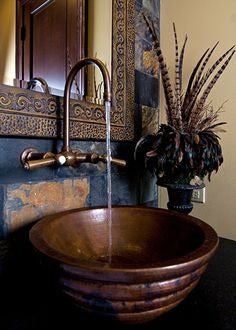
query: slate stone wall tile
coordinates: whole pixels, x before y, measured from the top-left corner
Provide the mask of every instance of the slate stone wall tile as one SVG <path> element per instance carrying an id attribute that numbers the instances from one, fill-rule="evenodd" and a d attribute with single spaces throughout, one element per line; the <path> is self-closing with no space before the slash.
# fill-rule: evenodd
<path id="1" fill-rule="evenodd" d="M 24 182 L 44 180 L 48 180 L 53 179 L 54 175 L 54 169 L 49 167 L 38 170 L 32 171 L 28 171 L 24 170 L 20 162 L 20 156 L 24 149 L 31 147 L 37 149 L 42 152 L 51 151 L 55 151 L 55 141 L 52 140 L 42 139 L 10 138 L 1 137 L 0 142 L 0 152 L 1 156 L 0 165 L 0 183 L 20 182 Z"/>
<path id="2" fill-rule="evenodd" d="M 135 140 L 137 141 L 140 137 L 142 134 L 142 106 L 138 104 L 135 104 L 135 113 L 134 117 L 135 133 Z"/>
<path id="3" fill-rule="evenodd" d="M 159 106 L 159 80 L 149 75 L 143 73 L 137 70 L 135 70 L 135 102 L 138 104 L 145 105 L 154 108 Z"/>
<path id="4" fill-rule="evenodd" d="M 148 203 L 148 202 L 157 200 L 157 193 L 156 176 L 148 170 L 143 170 L 143 172 L 141 176 L 140 177 L 140 200 L 141 204 Z"/>
<path id="5" fill-rule="evenodd" d="M 157 78 L 159 77 L 159 64 L 155 53 L 147 42 L 139 37 L 140 36 L 136 36 L 136 41 L 137 49 L 135 53 L 135 69 L 148 74 Z"/>
<path id="6" fill-rule="evenodd" d="M 132 185 L 129 177 L 120 175 L 112 175 L 112 204 L 115 205 L 128 205 L 135 204 L 136 199 L 135 190 L 135 185 Z"/>
<path id="7" fill-rule="evenodd" d="M 90 206 L 102 206 L 107 205 L 107 178 L 105 174 L 104 175 L 98 176 L 90 176 L 90 193 L 87 202 L 89 207 Z"/>
<path id="8" fill-rule="evenodd" d="M 142 106 L 142 136 L 148 135 L 149 134 L 153 134 L 157 133 L 159 126 L 159 110 L 155 108 L 151 108 L 144 106 Z"/>
<path id="9" fill-rule="evenodd" d="M 135 69 L 141 71 L 143 70 L 143 41 L 140 37 L 136 35 L 135 48 Z"/>
<path id="10" fill-rule="evenodd" d="M 135 36 L 146 42 L 149 47 L 152 48 L 152 39 L 149 32 L 147 28 L 146 22 L 145 22 L 141 11 L 137 11 L 136 13 L 135 22 Z M 137 45 L 134 46 L 136 47 L 135 50 L 137 47 Z"/>
<path id="11" fill-rule="evenodd" d="M 147 9 L 153 17 L 156 17 L 159 21 L 160 15 L 160 0 L 143 0 L 142 2 L 143 8 Z"/>
<path id="12" fill-rule="evenodd" d="M 137 191 L 138 183 L 135 179 L 134 173 L 129 175 L 130 176 L 118 174 L 112 173 L 112 205 L 128 205 L 137 204 Z M 108 197 L 107 190 L 107 176 L 106 175 L 102 176 L 96 176 L 90 177 L 90 194 L 88 202 L 88 206 L 107 206 Z"/>
<path id="13" fill-rule="evenodd" d="M 17 230 L 34 221 L 39 219 L 44 216 L 70 209 L 78 208 L 85 206 L 89 191 L 89 183 L 88 179 L 66 179 L 64 180 L 49 181 L 34 183 L 25 183 L 8 185 L 6 188 L 5 202 L 4 204 L 5 224 L 7 232 L 12 232 Z"/>
<path id="14" fill-rule="evenodd" d="M 136 11 L 140 11 L 143 7 L 142 0 L 136 0 L 135 3 L 135 5 Z"/>
<path id="15" fill-rule="evenodd" d="M 143 71 L 148 74 L 152 75 L 153 77 L 158 78 L 159 74 L 159 63 L 157 59 L 156 55 L 153 51 L 147 50 L 143 52 Z"/>
<path id="16" fill-rule="evenodd" d="M 0 185 L 0 238 L 4 236 L 4 218 L 5 220 L 4 213 L 4 209 L 5 193 L 5 189 L 4 185 Z"/>
<path id="17" fill-rule="evenodd" d="M 144 40 L 152 46 L 152 39 L 149 32 L 145 21 L 143 17 L 143 13 L 144 14 L 152 20 L 154 24 L 155 29 L 158 37 L 160 36 L 160 22 L 159 15 L 154 14 L 154 13 L 153 9 L 151 12 L 147 7 L 141 7 L 143 8 L 137 7 L 136 6 L 135 26 L 135 32 L 140 38 Z"/>

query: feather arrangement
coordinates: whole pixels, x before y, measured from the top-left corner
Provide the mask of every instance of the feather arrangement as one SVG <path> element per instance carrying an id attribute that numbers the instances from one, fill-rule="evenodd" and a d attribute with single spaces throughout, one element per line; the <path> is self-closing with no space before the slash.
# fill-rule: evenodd
<path id="1" fill-rule="evenodd" d="M 164 59 L 153 21 L 143 14 L 143 17 L 145 21 L 152 40 L 153 48 L 158 60 L 160 69 L 166 104 L 166 108 L 167 124 L 161 124 L 158 130 L 157 134 L 150 135 L 142 137 L 138 142 L 135 149 L 135 157 L 137 161 L 144 162 L 147 167 L 155 171 L 159 183 L 181 183 L 190 184 L 195 177 L 202 179 L 207 175 L 209 180 L 213 171 L 217 172 L 223 161 L 222 150 L 219 141 L 219 137 L 215 132 L 224 130 L 220 127 L 226 122 L 218 122 L 219 116 L 222 110 L 222 106 L 215 110 L 211 103 L 206 103 L 209 95 L 212 89 L 230 62 L 235 52 L 235 45 L 226 51 L 217 61 L 207 69 L 207 65 L 214 51 L 218 44 L 218 41 L 212 48 L 207 49 L 198 61 L 191 74 L 185 91 L 183 91 L 183 63 L 187 39 L 186 35 L 182 48 L 179 52 L 178 40 L 175 26 L 173 23 L 175 47 L 175 70 L 174 89 L 172 87 L 167 65 Z"/>

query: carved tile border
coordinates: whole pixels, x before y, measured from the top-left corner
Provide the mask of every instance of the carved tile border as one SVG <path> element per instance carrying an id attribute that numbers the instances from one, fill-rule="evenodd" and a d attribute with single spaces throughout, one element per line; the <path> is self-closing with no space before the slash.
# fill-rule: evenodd
<path id="1" fill-rule="evenodd" d="M 113 140 L 121 141 L 124 140 L 132 140 L 134 135 L 134 41 L 134 30 L 135 0 L 113 0 L 113 44 L 112 55 L 113 59 L 112 72 L 112 92 L 113 90 L 111 117 L 111 135 Z M 12 136 L 43 137 L 47 137 L 52 138 L 61 137 L 63 110 L 63 98 L 56 96 L 17 88 L 4 85 L 0 85 L 0 135 Z M 70 109 L 71 113 L 71 138 L 76 139 L 104 139 L 106 134 L 105 115 L 105 111 L 104 106 L 93 104 L 75 100 L 71 100 L 71 105 Z"/>

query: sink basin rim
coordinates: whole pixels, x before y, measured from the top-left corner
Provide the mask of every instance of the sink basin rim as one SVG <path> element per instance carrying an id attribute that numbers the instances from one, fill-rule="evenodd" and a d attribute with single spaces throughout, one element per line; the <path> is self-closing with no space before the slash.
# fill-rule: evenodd
<path id="1" fill-rule="evenodd" d="M 114 273 L 126 273 L 129 275 L 141 273 L 145 273 L 149 278 L 158 272 L 160 275 L 165 274 L 167 269 L 171 273 L 172 269 L 174 274 L 180 270 L 182 274 L 183 267 L 195 269 L 195 263 L 197 268 L 200 264 L 204 265 L 212 256 L 217 248 L 219 239 L 214 229 L 209 225 L 200 219 L 187 215 L 180 214 L 176 212 L 164 209 L 158 208 L 139 206 L 127 206 L 120 205 L 118 206 L 113 206 L 112 209 L 120 209 L 124 208 L 129 209 L 138 209 L 157 212 L 161 212 L 167 215 L 172 214 L 174 218 L 178 217 L 182 221 L 190 221 L 200 228 L 204 234 L 204 240 L 200 247 L 184 256 L 159 262 L 154 262 L 150 264 L 144 264 L 143 266 L 136 264 L 131 268 L 124 265 L 121 267 L 110 265 L 106 268 L 106 263 L 99 261 L 84 259 L 86 260 L 79 260 L 75 257 L 69 256 L 58 251 L 48 244 L 42 237 L 42 227 L 48 222 L 55 221 L 60 217 L 68 214 L 99 209 L 106 209 L 108 208 L 103 206 L 97 207 L 90 207 L 74 209 L 58 213 L 44 217 L 32 226 L 29 235 L 30 240 L 33 245 L 39 252 L 48 257 L 63 264 L 62 268 L 69 270 L 73 268 L 87 271 L 96 272 L 103 274 Z"/>

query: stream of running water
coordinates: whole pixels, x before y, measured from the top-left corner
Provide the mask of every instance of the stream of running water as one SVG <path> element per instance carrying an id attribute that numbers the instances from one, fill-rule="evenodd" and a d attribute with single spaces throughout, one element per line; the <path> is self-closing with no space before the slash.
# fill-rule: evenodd
<path id="1" fill-rule="evenodd" d="M 106 119 L 106 143 L 107 163 L 107 196 L 108 200 L 107 203 L 108 211 L 107 215 L 108 227 L 108 261 L 110 265 L 112 261 L 112 206 L 112 202 L 111 173 L 111 138 L 110 117 L 110 111 L 111 105 L 109 101 L 105 101 Z"/>

